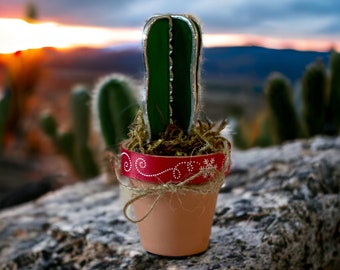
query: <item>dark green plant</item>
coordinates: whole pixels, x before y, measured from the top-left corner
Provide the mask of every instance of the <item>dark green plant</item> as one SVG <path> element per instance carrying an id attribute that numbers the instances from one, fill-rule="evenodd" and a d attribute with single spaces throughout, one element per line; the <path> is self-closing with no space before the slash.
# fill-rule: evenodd
<path id="1" fill-rule="evenodd" d="M 52 140 L 55 146 L 60 153 L 65 156 L 68 161 L 77 175 L 81 176 L 78 171 L 78 166 L 74 154 L 74 134 L 69 131 L 59 131 L 57 122 L 54 116 L 48 111 L 43 111 L 40 116 L 40 125 L 45 134 Z"/>
<path id="2" fill-rule="evenodd" d="M 95 161 L 93 153 L 89 145 L 90 117 L 90 112 L 89 107 L 90 97 L 88 92 L 85 88 L 78 86 L 71 90 L 70 99 L 70 109 L 72 121 L 72 127 L 71 131 L 63 132 L 59 131 L 58 128 L 57 122 L 51 114 L 47 112 L 42 113 L 40 121 L 41 126 L 44 132 L 50 137 L 61 154 L 65 155 L 71 164 L 74 170 L 80 178 L 85 179 L 91 178 L 97 176 L 99 172 L 98 166 Z"/>
<path id="3" fill-rule="evenodd" d="M 269 77 L 266 83 L 265 90 L 265 94 L 266 98 L 269 108 L 271 121 L 274 133 L 274 143 L 281 143 L 287 140 L 293 140 L 301 136 L 301 129 L 295 109 L 293 103 L 292 92 L 290 84 L 286 77 L 279 73 L 272 73 Z"/>
<path id="4" fill-rule="evenodd" d="M 235 146 L 239 149 L 243 150 L 249 148 L 249 144 L 248 131 L 249 129 L 247 123 L 243 120 L 245 119 L 238 119 L 235 123 L 233 135 L 233 142 Z"/>
<path id="5" fill-rule="evenodd" d="M 183 16 L 179 15 L 158 15 L 150 18 L 147 22 L 144 29 L 144 40 L 143 40 L 145 72 L 146 76 L 146 103 L 144 109 L 145 119 L 149 128 L 150 138 L 157 138 L 166 129 L 169 124 L 174 124 L 181 128 L 185 133 L 189 131 L 197 117 L 198 111 L 198 89 L 199 59 L 201 51 L 201 30 L 197 21 L 192 17 L 188 15 Z"/>
<path id="6" fill-rule="evenodd" d="M 31 23 L 34 22 L 36 22 L 38 18 L 38 10 L 36 4 L 32 2 L 28 2 L 26 5 L 25 10 L 25 15 L 24 13 L 25 19 L 25 20 Z"/>
<path id="7" fill-rule="evenodd" d="M 328 98 L 328 102 L 326 114 L 326 118 L 327 124 L 326 129 L 326 133 L 330 135 L 334 135 L 339 134 L 340 126 L 340 69 L 340 53 L 332 52 L 330 60 L 330 89 Z"/>
<path id="8" fill-rule="evenodd" d="M 242 150 L 247 149 L 253 147 L 265 147 L 269 146 L 273 144 L 273 133 L 271 129 L 269 117 L 267 110 L 262 110 L 251 120 L 247 121 L 243 118 L 239 119 L 238 120 L 235 126 L 233 136 L 233 142 L 237 148 Z"/>
<path id="9" fill-rule="evenodd" d="M 306 125 L 307 132 L 309 136 L 314 136 L 318 134 L 322 134 L 324 132 L 325 118 L 325 107 L 326 88 L 327 78 L 325 68 L 323 63 L 319 58 L 317 61 L 311 64 L 307 67 L 302 79 L 302 116 L 304 121 Z"/>
<path id="10" fill-rule="evenodd" d="M 273 140 L 272 135 L 270 128 L 270 122 L 267 110 L 262 110 L 257 116 L 254 120 L 253 124 L 257 126 L 258 134 L 258 135 L 254 140 L 252 144 L 252 147 L 257 146 L 261 147 L 265 147 L 269 146 L 273 144 Z"/>
<path id="11" fill-rule="evenodd" d="M 13 54 L 4 56 L 4 61 L 8 74 L 7 86 L 11 93 L 11 97 L 8 114 L 7 129 L 13 136 L 20 138 L 25 137 L 28 127 L 24 123 L 28 116 L 31 112 L 30 103 L 31 98 L 34 97 L 37 84 L 41 74 L 41 62 L 43 55 L 42 50 L 33 50 L 19 51 Z"/>
<path id="12" fill-rule="evenodd" d="M 4 147 L 4 139 L 5 141 L 7 123 L 9 107 L 10 99 L 10 92 L 6 87 L 1 94 L 0 92 L 0 155 Z"/>
<path id="13" fill-rule="evenodd" d="M 105 142 L 107 149 L 113 150 L 114 152 L 118 153 L 120 144 L 122 140 L 126 139 L 129 131 L 129 127 L 136 115 L 139 106 L 135 96 L 137 88 L 134 82 L 129 78 L 120 74 L 113 74 L 109 76 L 103 77 L 96 86 L 93 92 L 92 105 L 93 118 L 96 126 L 99 126 L 100 132 Z"/>
<path id="14" fill-rule="evenodd" d="M 77 162 L 78 167 L 78 171 L 83 178 L 90 178 L 95 176 L 99 174 L 99 169 L 95 161 L 94 156 L 89 146 L 90 120 L 90 96 L 88 90 L 82 86 L 77 86 L 71 90 L 70 105 L 74 138 L 74 145 L 75 149 L 74 155 Z"/>

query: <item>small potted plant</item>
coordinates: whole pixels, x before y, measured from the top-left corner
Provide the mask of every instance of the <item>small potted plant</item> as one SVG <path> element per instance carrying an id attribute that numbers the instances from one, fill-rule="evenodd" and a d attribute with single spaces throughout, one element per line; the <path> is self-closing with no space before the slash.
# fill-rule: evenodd
<path id="1" fill-rule="evenodd" d="M 143 42 L 145 73 L 145 101 L 134 122 L 130 128 L 129 139 L 122 144 L 121 153 L 121 174 L 129 178 L 129 186 L 132 196 L 130 201 L 125 204 L 124 211 L 128 219 L 138 224 L 141 243 L 148 252 L 165 256 L 187 256 L 203 252 L 208 248 L 218 192 L 230 167 L 230 142 L 220 134 L 226 124 L 226 120 L 218 124 L 199 119 L 200 107 L 199 64 L 201 49 L 201 31 L 199 22 L 190 15 L 158 15 L 150 18 L 145 24 Z M 127 210 L 132 204 L 136 213 L 134 218 L 127 215 Z"/>

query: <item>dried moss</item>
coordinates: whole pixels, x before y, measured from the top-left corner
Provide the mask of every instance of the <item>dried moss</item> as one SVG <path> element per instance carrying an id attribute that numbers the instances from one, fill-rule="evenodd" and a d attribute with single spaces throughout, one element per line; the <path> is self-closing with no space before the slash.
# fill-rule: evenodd
<path id="1" fill-rule="evenodd" d="M 227 121 L 222 121 L 218 123 L 213 123 L 208 120 L 204 121 L 198 120 L 196 124 L 192 129 L 188 135 L 180 128 L 174 124 L 168 125 L 165 131 L 161 133 L 158 139 L 154 140 L 149 140 L 147 128 L 143 119 L 142 111 L 139 111 L 133 124 L 130 126 L 129 139 L 127 143 L 127 147 L 129 150 L 145 154 L 161 155 L 166 156 L 188 156 L 208 154 L 219 152 L 223 152 L 228 142 L 226 138 L 220 135 L 220 132 L 224 129 L 227 124 Z"/>

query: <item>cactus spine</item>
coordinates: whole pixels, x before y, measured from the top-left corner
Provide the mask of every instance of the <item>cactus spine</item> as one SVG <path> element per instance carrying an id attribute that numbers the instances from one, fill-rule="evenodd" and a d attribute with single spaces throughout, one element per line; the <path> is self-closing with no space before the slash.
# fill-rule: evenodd
<path id="1" fill-rule="evenodd" d="M 276 143 L 280 143 L 286 140 L 291 140 L 295 139 L 299 137 L 301 133 L 300 125 L 299 124 L 297 115 L 293 104 L 292 91 L 290 85 L 288 81 L 282 74 L 278 73 L 272 73 L 269 77 L 265 89 L 265 93 L 267 101 L 271 115 L 274 132 L 275 136 L 274 137 Z"/>
<path id="2" fill-rule="evenodd" d="M 99 170 L 88 142 L 89 140 L 89 102 L 90 98 L 86 89 L 82 87 L 78 86 L 71 90 L 70 99 L 70 109 L 72 121 L 72 131 L 63 132 L 58 130 L 56 119 L 51 114 L 44 112 L 41 116 L 40 123 L 43 130 L 52 140 L 59 151 L 68 159 L 78 176 L 83 179 L 87 179 L 95 176 L 99 174 Z"/>
<path id="3" fill-rule="evenodd" d="M 143 42 L 144 54 L 144 62 L 146 73 L 145 83 L 146 93 L 146 104 L 144 108 L 145 121 L 148 127 L 150 138 L 157 138 L 166 128 L 170 124 L 174 124 L 180 127 L 183 131 L 188 132 L 196 119 L 198 111 L 198 88 L 199 60 L 201 45 L 201 31 L 198 23 L 193 17 L 186 15 L 158 15 L 150 18 L 147 22 L 144 28 L 144 38 Z"/>
<path id="4" fill-rule="evenodd" d="M 121 141 L 127 138 L 129 127 L 136 115 L 138 108 L 138 104 L 136 98 L 135 99 L 136 86 L 134 82 L 126 76 L 119 74 L 115 74 L 105 77 L 100 80 L 93 91 L 92 110 L 94 117 L 93 117 L 99 127 L 107 148 L 117 153 L 118 152 Z"/>
<path id="5" fill-rule="evenodd" d="M 318 134 L 322 134 L 324 130 L 325 110 L 326 84 L 327 80 L 325 68 L 321 60 L 317 60 L 317 61 L 308 66 L 303 76 L 302 81 L 302 98 L 303 104 L 302 111 L 302 115 L 306 125 L 307 131 L 309 136 L 313 136 Z"/>

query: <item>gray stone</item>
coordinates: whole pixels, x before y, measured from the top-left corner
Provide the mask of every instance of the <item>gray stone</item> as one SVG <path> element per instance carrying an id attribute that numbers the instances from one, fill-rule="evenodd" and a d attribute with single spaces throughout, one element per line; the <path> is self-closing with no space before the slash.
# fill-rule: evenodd
<path id="1" fill-rule="evenodd" d="M 0 269 L 339 269 L 340 241 L 340 138 L 317 137 L 311 140 L 297 141 L 274 147 L 244 151 L 234 151 L 232 171 L 219 195 L 209 249 L 204 254 L 178 259 L 161 257 L 145 252 L 140 244 L 136 225 L 128 222 L 122 214 L 123 204 L 118 186 L 108 184 L 102 179 L 95 179 L 89 182 L 76 184 L 48 194 L 36 201 L 0 212 Z"/>

